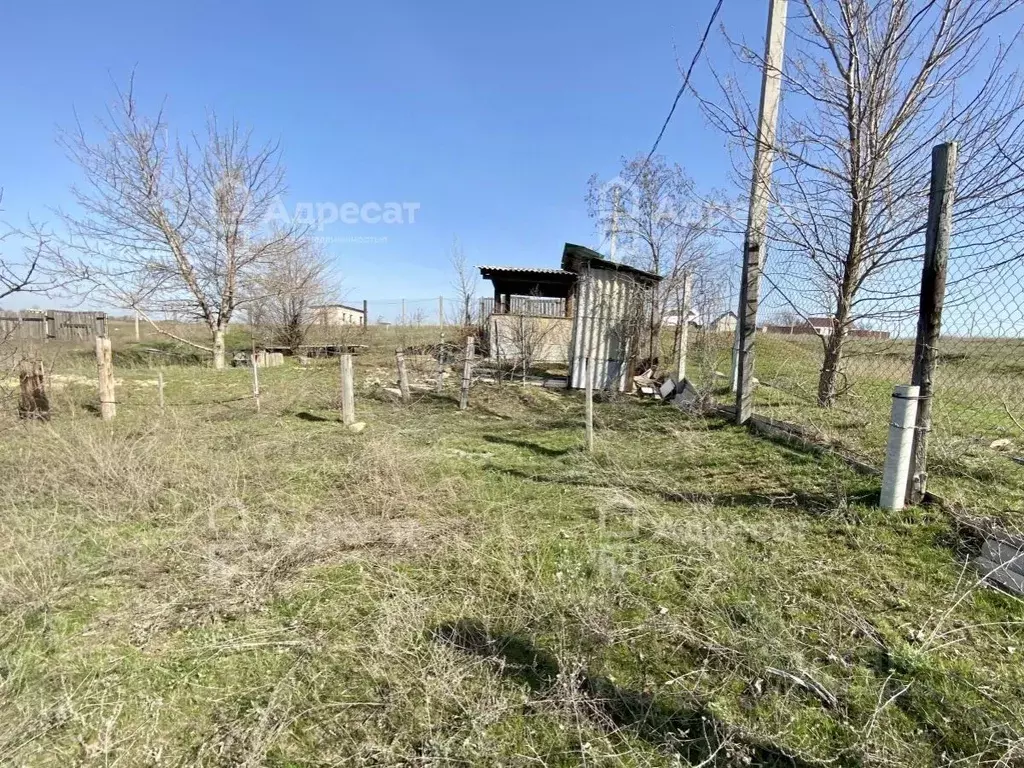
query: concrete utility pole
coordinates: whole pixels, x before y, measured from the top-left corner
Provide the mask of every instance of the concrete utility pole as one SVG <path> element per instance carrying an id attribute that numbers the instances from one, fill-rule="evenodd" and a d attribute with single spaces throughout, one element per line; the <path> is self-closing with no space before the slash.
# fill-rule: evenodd
<path id="1" fill-rule="evenodd" d="M 755 339 L 764 242 L 768 216 L 769 195 L 780 98 L 788 0 L 770 0 L 767 28 L 762 86 L 746 236 L 744 241 L 743 274 L 741 279 L 737 326 L 738 356 L 737 361 L 736 422 L 743 425 L 750 417 L 752 408 L 754 357 L 753 347 Z"/>

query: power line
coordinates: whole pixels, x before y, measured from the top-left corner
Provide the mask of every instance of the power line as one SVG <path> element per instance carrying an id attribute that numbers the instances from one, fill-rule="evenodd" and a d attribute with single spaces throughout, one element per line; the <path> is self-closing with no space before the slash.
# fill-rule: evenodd
<path id="1" fill-rule="evenodd" d="M 664 135 L 682 96 L 688 86 L 693 71 L 705 47 L 712 28 L 721 10 L 724 0 L 718 0 L 704 32 L 700 43 L 691 61 L 681 86 L 676 94 L 669 112 L 646 159 L 645 164 L 653 157 Z"/>
<path id="2" fill-rule="evenodd" d="M 651 149 L 645 159 L 642 167 L 620 198 L 626 196 L 633 188 L 639 175 L 643 173 L 656 152 L 680 101 L 682 96 L 688 87 L 693 71 L 705 48 L 712 29 L 723 5 L 724 0 L 718 0 L 707 24 L 697 49 L 685 74 L 683 82 L 675 96 L 670 109 L 664 121 Z M 609 238 L 606 234 L 604 239 L 598 249 L 599 250 Z"/>

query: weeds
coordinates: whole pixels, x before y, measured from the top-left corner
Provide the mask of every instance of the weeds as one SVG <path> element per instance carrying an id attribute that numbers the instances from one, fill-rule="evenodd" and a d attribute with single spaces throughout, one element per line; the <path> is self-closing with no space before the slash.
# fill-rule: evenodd
<path id="1" fill-rule="evenodd" d="M 124 372 L 118 419 L 107 426 L 81 408 L 88 393 L 69 385 L 52 424 L 13 429 L 0 445 L 0 505 L 0 762 L 21 765 L 352 765 L 469 764 L 704 765 L 1010 764 L 1018 758 L 1024 726 L 1015 710 L 1024 686 L 1019 658 L 1024 612 L 1020 602 L 975 584 L 948 519 L 914 508 L 895 518 L 872 507 L 877 485 L 831 460 L 761 441 L 720 422 L 628 400 L 599 403 L 596 454 L 580 451 L 582 405 L 574 395 L 527 388 L 476 386 L 468 412 L 457 412 L 447 394 L 424 396 L 407 406 L 370 397 L 376 362 L 359 367 L 357 408 L 367 432 L 353 436 L 336 419 L 336 370 L 329 364 L 266 370 L 261 414 L 244 402 L 155 409 L 146 371 Z M 212 403 L 245 392 L 244 372 L 167 368 L 168 403 Z"/>

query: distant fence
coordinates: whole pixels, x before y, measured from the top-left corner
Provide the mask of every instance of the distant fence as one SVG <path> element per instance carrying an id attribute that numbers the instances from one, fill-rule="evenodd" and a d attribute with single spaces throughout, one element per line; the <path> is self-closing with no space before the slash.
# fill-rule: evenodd
<path id="1" fill-rule="evenodd" d="M 61 341 L 87 341 L 95 338 L 97 334 L 101 336 L 106 336 L 106 313 L 86 312 L 74 312 L 55 310 L 43 311 L 0 312 L 0 339 L 18 339 L 42 341 L 52 340 Z"/>

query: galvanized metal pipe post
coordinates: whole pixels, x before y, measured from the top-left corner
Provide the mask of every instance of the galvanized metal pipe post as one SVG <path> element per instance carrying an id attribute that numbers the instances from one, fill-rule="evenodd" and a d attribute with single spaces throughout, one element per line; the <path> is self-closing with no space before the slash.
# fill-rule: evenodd
<path id="1" fill-rule="evenodd" d="M 896 387 L 892 396 L 893 401 L 883 476 L 880 504 L 883 509 L 898 511 L 904 507 L 906 496 L 907 479 L 910 472 L 910 466 L 918 406 L 919 388 L 912 385 L 908 386 L 902 385 Z"/>

